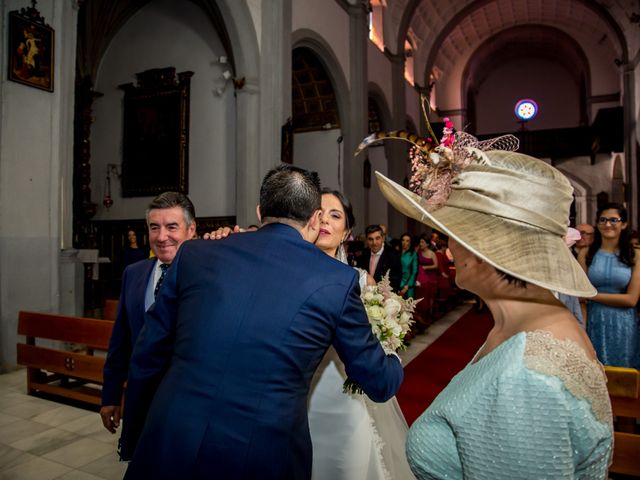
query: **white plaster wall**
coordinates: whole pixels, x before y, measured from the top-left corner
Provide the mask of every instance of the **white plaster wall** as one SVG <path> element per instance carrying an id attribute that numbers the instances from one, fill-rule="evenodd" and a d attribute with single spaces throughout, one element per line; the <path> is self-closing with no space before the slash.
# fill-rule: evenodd
<path id="1" fill-rule="evenodd" d="M 386 105 L 390 107 L 392 104 L 393 93 L 392 95 L 392 79 L 391 64 L 385 55 L 370 41 L 368 41 L 367 50 L 368 57 L 367 61 L 368 77 L 369 82 L 372 82 L 378 85 L 383 92 Z"/>
<path id="2" fill-rule="evenodd" d="M 103 59 L 98 72 L 95 89 L 105 95 L 95 102 L 91 142 L 92 154 L 92 198 L 98 205 L 97 220 L 141 218 L 151 197 L 122 198 L 119 182 L 112 179 L 112 195 L 115 204 L 108 210 L 102 206 L 105 185 L 106 165 L 110 163 L 120 164 L 122 160 L 123 99 L 124 93 L 117 85 L 135 82 L 135 74 L 151 68 L 175 67 L 177 72 L 194 71 L 191 83 L 189 145 L 189 196 L 195 205 L 197 216 L 235 215 L 235 102 L 233 85 L 229 83 L 221 96 L 214 94 L 216 88 L 225 85 L 221 75 L 227 66 L 213 63 L 212 59 L 226 54 L 217 34 L 201 10 L 191 2 L 175 2 L 171 0 L 160 0 L 145 7 L 123 26 L 111 43 Z"/>
<path id="3" fill-rule="evenodd" d="M 496 133 L 516 131 L 519 127 L 514 112 L 515 103 L 521 98 L 531 98 L 539 104 L 539 114 L 525 126 L 528 130 L 534 130 L 573 127 L 579 124 L 579 89 L 572 79 L 570 74 L 562 65 L 542 59 L 515 59 L 496 68 L 478 88 L 476 99 L 476 130 L 478 134 Z"/>
<path id="4" fill-rule="evenodd" d="M 349 15 L 336 1 L 328 0 L 292 0 L 292 33 L 302 28 L 313 30 L 329 44 L 339 62 L 348 84 L 350 81 L 349 44 Z"/>
<path id="5" fill-rule="evenodd" d="M 75 12 L 72 2 L 41 0 L 36 7 L 56 33 L 56 45 L 54 62 L 54 92 L 47 92 L 7 80 L 7 50 L 5 41 L 7 37 L 8 12 L 30 6 L 28 1 L 0 1 L 0 36 L 3 40 L 0 56 L 0 317 L 0 372 L 12 368 L 16 362 L 17 320 L 19 310 L 57 311 L 60 300 L 59 264 L 62 230 L 61 203 L 65 201 L 60 192 L 71 187 L 62 177 L 72 161 L 73 129 L 73 90 L 75 70 Z"/>
<path id="6" fill-rule="evenodd" d="M 293 164 L 299 167 L 318 172 L 321 181 L 322 187 L 328 187 L 334 189 L 342 190 L 343 186 L 344 178 L 343 174 L 345 161 L 343 143 L 339 144 L 337 140 L 342 134 L 340 129 L 334 129 L 330 130 L 325 130 L 294 134 L 293 151 Z M 340 154 L 340 168 L 338 159 Z"/>

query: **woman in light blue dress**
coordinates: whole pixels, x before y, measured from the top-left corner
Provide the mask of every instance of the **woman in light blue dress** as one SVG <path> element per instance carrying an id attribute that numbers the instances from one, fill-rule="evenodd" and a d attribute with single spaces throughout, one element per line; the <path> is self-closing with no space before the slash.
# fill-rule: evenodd
<path id="1" fill-rule="evenodd" d="M 383 195 L 401 212 L 448 235 L 456 269 L 456 284 L 478 295 L 490 309 L 495 325 L 471 363 L 458 374 L 411 427 L 407 439 L 407 457 L 417 479 L 605 479 L 612 452 L 612 418 L 605 374 L 585 331 L 552 291 L 582 297 L 594 296 L 596 291 L 564 242 L 573 190 L 565 177 L 552 166 L 526 155 L 504 151 L 483 151 L 484 144 L 459 133 L 453 146 L 439 147 L 437 157 L 425 156 L 419 195 L 377 173 Z"/>
<path id="2" fill-rule="evenodd" d="M 635 252 L 629 240 L 627 224 L 627 212 L 622 204 L 610 203 L 603 206 L 597 213 L 597 226 L 593 243 L 587 251 L 582 250 L 579 260 L 588 272 L 589 279 L 599 292 L 589 300 L 587 310 L 587 331 L 601 362 L 607 365 L 636 368 L 640 368 L 640 334 L 637 313 L 635 308 L 640 294 L 640 268 L 636 268 Z"/>

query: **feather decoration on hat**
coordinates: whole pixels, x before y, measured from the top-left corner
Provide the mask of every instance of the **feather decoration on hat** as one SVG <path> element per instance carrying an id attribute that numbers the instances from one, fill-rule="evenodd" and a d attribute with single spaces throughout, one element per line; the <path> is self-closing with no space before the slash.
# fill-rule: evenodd
<path id="1" fill-rule="evenodd" d="M 412 133 L 403 130 L 390 132 L 377 132 L 365 138 L 357 148 L 354 154 L 356 156 L 373 144 L 385 140 L 401 140 L 414 144 L 409 153 L 411 161 L 412 175 L 409 183 L 411 189 L 422 197 L 428 210 L 433 211 L 445 205 L 449 197 L 454 179 L 471 163 L 485 164 L 489 161 L 483 151 L 499 149 L 499 150 L 516 151 L 519 146 L 519 141 L 514 135 L 505 135 L 490 140 L 480 141 L 475 137 L 465 132 L 454 132 L 453 124 L 448 117 L 443 118 L 445 125 L 441 139 L 438 143 L 427 115 L 428 100 L 421 94 L 421 105 L 424 118 L 430 137 L 424 138 Z"/>
<path id="2" fill-rule="evenodd" d="M 413 145 L 426 153 L 430 152 L 433 148 L 433 141 L 429 138 L 422 138 L 417 135 L 404 130 L 397 130 L 399 131 L 383 132 L 377 132 L 368 136 L 360 143 L 353 156 L 358 156 L 363 150 L 376 143 L 386 140 L 401 140 L 413 144 Z"/>

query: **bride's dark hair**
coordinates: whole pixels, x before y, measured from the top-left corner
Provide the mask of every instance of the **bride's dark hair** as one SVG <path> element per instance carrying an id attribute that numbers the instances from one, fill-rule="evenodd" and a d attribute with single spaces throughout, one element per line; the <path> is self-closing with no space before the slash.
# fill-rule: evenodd
<path id="1" fill-rule="evenodd" d="M 321 194 L 330 194 L 336 197 L 340 202 L 342 206 L 346 216 L 346 230 L 352 230 L 355 225 L 355 219 L 351 203 L 342 192 L 325 187 L 321 190 Z"/>

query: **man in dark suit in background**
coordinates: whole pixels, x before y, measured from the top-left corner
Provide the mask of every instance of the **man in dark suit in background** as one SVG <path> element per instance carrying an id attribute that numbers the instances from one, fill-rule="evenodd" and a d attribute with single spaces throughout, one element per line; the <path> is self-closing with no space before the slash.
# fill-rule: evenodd
<path id="1" fill-rule="evenodd" d="M 284 164 L 266 174 L 261 190 L 258 210 L 263 226 L 257 231 L 232 236 L 215 242 L 196 240 L 183 244 L 168 272 L 155 304 L 151 307 L 132 356 L 123 421 L 120 458 L 131 461 L 125 479 L 156 479 L 195 478 L 290 480 L 311 478 L 312 451 L 307 416 L 307 402 L 311 379 L 328 347 L 333 344 L 345 366 L 348 377 L 361 386 L 373 401 L 386 401 L 398 390 L 404 373 L 397 356 L 386 355 L 372 331 L 361 301 L 357 272 L 323 253 L 311 243 L 318 237 L 321 193 L 317 174 Z"/>
<path id="2" fill-rule="evenodd" d="M 154 301 L 163 277 L 163 273 L 172 262 L 181 244 L 194 236 L 196 227 L 194 206 L 187 196 L 177 192 L 166 192 L 153 199 L 146 210 L 146 219 L 149 231 L 149 241 L 155 256 L 135 263 L 126 268 L 123 275 L 121 293 L 118 305 L 118 312 L 112 333 L 107 357 L 104 369 L 104 382 L 102 392 L 102 405 L 100 413 L 104 425 L 111 433 L 115 433 L 120 423 L 123 387 L 128 375 L 130 359 L 133 347 L 144 322 L 144 314 Z"/>
<path id="3" fill-rule="evenodd" d="M 380 225 L 370 225 L 365 230 L 368 246 L 358 258 L 357 262 L 357 266 L 369 272 L 373 277 L 376 282 L 380 281 L 385 274 L 389 271 L 389 278 L 391 286 L 396 292 L 399 290 L 402 276 L 402 270 L 400 256 L 393 248 L 390 248 L 385 245 L 385 236 Z"/>

